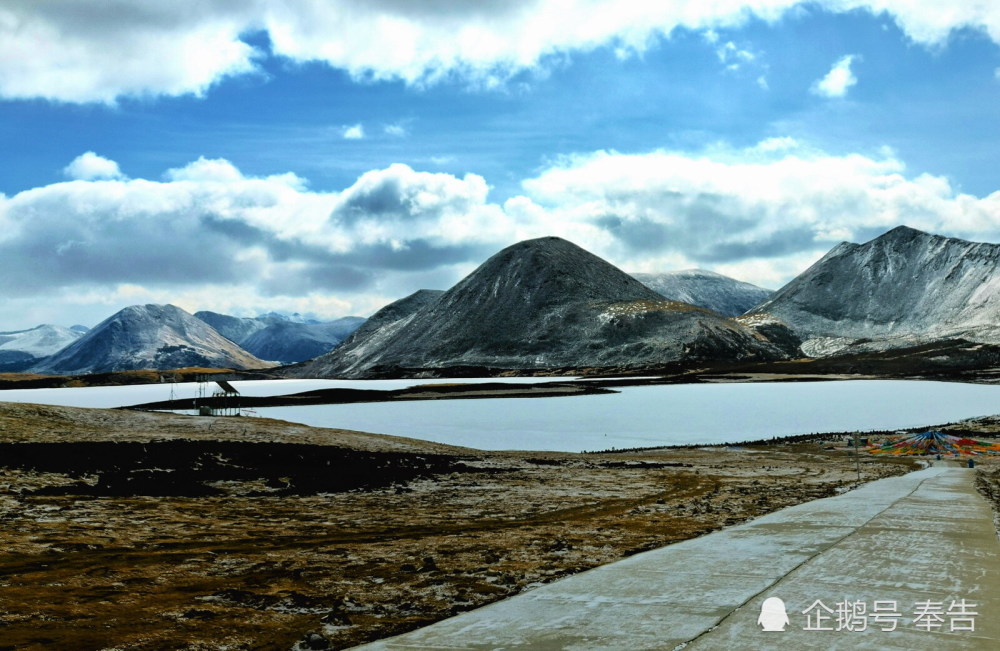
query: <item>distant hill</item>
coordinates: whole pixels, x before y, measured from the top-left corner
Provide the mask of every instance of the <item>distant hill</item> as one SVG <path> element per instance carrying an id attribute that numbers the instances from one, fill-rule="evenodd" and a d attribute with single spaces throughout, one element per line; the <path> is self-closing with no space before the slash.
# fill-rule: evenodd
<path id="1" fill-rule="evenodd" d="M 1000 343 L 1000 245 L 944 237 L 900 226 L 864 244 L 841 243 L 751 312 L 770 314 L 785 322 L 806 341 L 802 350 L 817 355 L 912 346 L 921 342 L 957 338 L 988 343 Z"/>
<path id="2" fill-rule="evenodd" d="M 266 327 L 255 332 L 241 342 L 241 347 L 262 359 L 276 361 L 286 365 L 314 358 L 330 351 L 340 343 L 366 321 L 362 317 L 345 317 L 331 322 L 310 323 L 276 320 Z"/>
<path id="3" fill-rule="evenodd" d="M 254 318 L 241 318 L 208 311 L 198 311 L 194 316 L 206 322 L 232 341 L 258 358 L 283 364 L 290 364 L 314 358 L 331 350 L 366 321 L 361 317 L 345 317 L 327 322 L 299 317 L 298 313 L 288 316 L 273 312 Z"/>
<path id="4" fill-rule="evenodd" d="M 382 377 L 459 366 L 530 370 L 543 370 L 568 367 L 599 367 L 640 366 L 704 360 L 781 359 L 795 352 L 784 341 L 773 342 L 760 332 L 714 312 L 688 304 L 668 300 L 609 263 L 563 239 L 551 237 L 525 241 L 502 250 L 445 293 L 418 293 L 385 308 L 331 353 L 289 370 L 297 377 Z"/>
<path id="5" fill-rule="evenodd" d="M 710 309 L 726 316 L 739 316 L 772 296 L 773 291 L 720 274 L 705 270 L 694 269 L 659 273 L 631 273 L 632 276 L 667 299 L 686 303 Z"/>
<path id="6" fill-rule="evenodd" d="M 67 347 L 37 363 L 29 370 L 41 373 L 78 374 L 141 369 L 164 369 L 197 366 L 213 368 L 256 369 L 270 366 L 227 339 L 203 321 L 173 305 L 138 305 L 125 308 L 96 326 Z"/>
<path id="7" fill-rule="evenodd" d="M 203 321 L 212 327 L 218 332 L 231 341 L 238 344 L 256 332 L 267 327 L 269 322 L 256 318 L 242 318 L 209 311 L 199 311 L 194 313 L 195 317 Z"/>
<path id="8" fill-rule="evenodd" d="M 17 372 L 28 368 L 43 358 L 53 354 L 80 338 L 84 334 L 74 329 L 48 324 L 43 324 L 27 330 L 0 332 L 0 371 L 9 372 Z"/>

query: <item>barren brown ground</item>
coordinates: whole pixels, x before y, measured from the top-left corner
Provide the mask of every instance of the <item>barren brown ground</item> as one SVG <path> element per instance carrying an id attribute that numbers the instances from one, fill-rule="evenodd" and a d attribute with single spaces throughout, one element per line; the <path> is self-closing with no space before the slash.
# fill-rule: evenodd
<path id="1" fill-rule="evenodd" d="M 0 404 L 0 442 L 7 456 L 0 465 L 0 649 L 257 649 L 342 648 L 408 630 L 516 593 L 536 584 L 751 518 L 782 507 L 850 488 L 857 476 L 842 440 L 788 445 L 678 449 L 614 454 L 488 453 L 400 438 L 312 428 L 261 419 L 216 419 L 115 411 Z M 315 461 L 331 450 L 348 455 L 323 471 L 364 483 L 366 464 L 389 460 L 388 481 L 331 492 L 296 470 L 258 468 L 210 445 L 245 442 L 301 445 L 303 463 Z M 111 441 L 142 442 L 152 459 L 142 469 L 114 460 L 95 470 L 79 458 L 30 460 L 14 443 L 100 444 Z M 197 454 L 193 470 L 156 463 L 164 441 L 175 441 Z M 911 460 L 862 458 L 864 480 L 907 471 Z M 147 494 L 153 472 L 180 479 L 157 495 Z M 144 477 L 134 495 L 121 492 L 122 480 Z M 209 491 L 202 496 L 178 495 L 196 485 Z"/>

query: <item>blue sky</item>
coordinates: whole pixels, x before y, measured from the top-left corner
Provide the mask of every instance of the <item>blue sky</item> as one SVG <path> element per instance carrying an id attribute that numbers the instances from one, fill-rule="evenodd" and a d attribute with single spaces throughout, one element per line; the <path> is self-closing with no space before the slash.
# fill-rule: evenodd
<path id="1" fill-rule="evenodd" d="M 496 250 L 525 238 L 559 234 L 629 270 L 654 271 L 700 267 L 778 288 L 841 240 L 864 241 L 900 223 L 947 235 L 1000 242 L 1000 120 L 1000 5 L 962 1 L 919 3 L 888 0 L 677 2 L 651 7 L 593 0 L 483 2 L 375 0 L 364 2 L 184 0 L 150 7 L 132 2 L 11 0 L 0 9 L 0 296 L 0 331 L 46 323 L 92 325 L 125 305 L 152 302 L 245 315 L 274 310 L 307 312 L 326 317 L 365 314 L 420 287 L 447 288 Z"/>

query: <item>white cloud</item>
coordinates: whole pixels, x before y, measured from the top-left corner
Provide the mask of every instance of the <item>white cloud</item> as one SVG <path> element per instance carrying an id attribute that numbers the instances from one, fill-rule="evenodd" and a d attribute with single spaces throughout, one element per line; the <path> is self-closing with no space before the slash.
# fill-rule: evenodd
<path id="1" fill-rule="evenodd" d="M 92 151 L 88 151 L 76 158 L 63 169 L 64 174 L 71 179 L 80 180 L 115 179 L 124 178 L 116 162 L 98 155 Z"/>
<path id="2" fill-rule="evenodd" d="M 409 134 L 406 129 L 403 125 L 399 124 L 389 124 L 384 126 L 384 133 L 390 136 L 397 137 L 404 137 Z"/>
<path id="3" fill-rule="evenodd" d="M 32 189 L 0 200 L 0 279 L 12 312 L 67 324 L 85 317 L 49 318 L 58 304 L 69 314 L 82 314 L 87 300 L 101 309 L 148 301 L 178 303 L 189 309 L 272 308 L 337 316 L 369 313 L 380 304 L 423 287 L 446 288 L 494 252 L 521 239 L 551 235 L 565 237 L 627 269 L 655 271 L 703 266 L 766 286 L 778 287 L 841 240 L 864 241 L 900 224 L 974 240 L 1000 241 L 1000 192 L 981 198 L 959 192 L 943 177 L 910 174 L 891 149 L 872 154 L 830 154 L 789 137 L 774 137 L 744 149 L 719 144 L 700 153 L 661 150 L 640 154 L 598 152 L 564 158 L 523 183 L 523 193 L 499 204 L 490 200 L 488 180 L 472 173 L 464 176 L 420 171 L 398 164 L 365 173 L 341 192 L 313 192 L 293 173 L 251 177 L 224 159 L 201 159 L 166 172 L 164 179 L 76 180 Z"/>
<path id="4" fill-rule="evenodd" d="M 182 167 L 169 169 L 164 176 L 171 181 L 211 181 L 227 183 L 237 182 L 244 178 L 242 174 L 232 163 L 224 159 L 206 159 L 200 156 L 199 159 Z"/>
<path id="5" fill-rule="evenodd" d="M 0 8 L 0 95 L 9 98 L 42 98 L 66 102 L 112 102 L 123 96 L 203 94 L 211 85 L 228 76 L 254 71 L 254 50 L 238 38 L 252 23 L 256 17 L 237 3 L 213 0 L 203 2 L 137 3 L 96 0 L 56 0 L 38 3 L 33 0 L 6 0 Z"/>
<path id="6" fill-rule="evenodd" d="M 1000 3 L 962 0 L 915 1 L 911 0 L 728 0 L 709 2 L 620 3 L 615 0 L 496 0 L 477 2 L 402 2 L 398 0 L 371 0 L 361 3 L 323 3 L 312 0 L 289 0 L 279 3 L 262 0 L 180 0 L 160 3 L 108 2 L 104 0 L 6 0 L 0 8 L 0 96 L 10 98 L 43 98 L 67 102 L 112 102 L 127 96 L 202 94 L 225 77 L 258 72 L 256 59 L 267 55 L 241 40 L 241 35 L 256 31 L 266 32 L 274 55 L 298 62 L 322 62 L 362 79 L 396 79 L 417 85 L 460 76 L 487 88 L 497 86 L 517 72 L 544 66 L 547 59 L 606 46 L 622 57 L 642 52 L 680 27 L 702 32 L 709 42 L 719 42 L 719 31 L 738 27 L 754 17 L 772 22 L 805 5 L 837 12 L 861 10 L 890 16 L 913 41 L 928 46 L 942 46 L 956 29 L 980 29 L 1000 43 Z"/>
<path id="7" fill-rule="evenodd" d="M 716 49 L 716 54 L 720 62 L 724 64 L 728 70 L 735 71 L 740 69 L 743 65 L 753 62 L 758 57 L 754 53 L 747 49 L 740 48 L 732 41 L 728 41 Z"/>
<path id="8" fill-rule="evenodd" d="M 363 139 L 365 136 L 363 125 L 361 123 L 345 127 L 343 131 L 343 138 L 352 140 Z"/>
<path id="9" fill-rule="evenodd" d="M 574 240 L 586 239 L 595 251 L 626 267 L 648 269 L 662 263 L 676 269 L 679 255 L 686 267 L 699 266 L 755 274 L 742 278 L 772 286 L 803 269 L 801 262 L 815 259 L 840 240 L 864 241 L 901 223 L 932 232 L 976 239 L 1000 240 L 1000 191 L 983 199 L 960 193 L 944 178 L 927 175 L 907 176 L 904 163 L 892 156 L 832 155 L 806 146 L 790 138 L 772 138 L 746 150 L 721 147 L 700 154 L 666 151 L 630 155 L 606 152 L 570 157 L 523 184 L 533 206 L 519 205 L 520 213 L 544 214 Z"/>
<path id="10" fill-rule="evenodd" d="M 501 208 L 486 201 L 489 189 L 483 177 L 417 172 L 402 164 L 366 173 L 340 193 L 309 192 L 304 180 L 290 173 L 259 177 L 248 176 L 224 159 L 201 159 L 164 173 L 164 180 L 73 181 L 40 187 L 0 199 L 0 283 L 12 305 L 25 305 L 26 315 L 39 315 L 39 309 L 26 310 L 30 301 L 78 305 L 79 296 L 101 297 L 99 305 L 145 302 L 172 302 L 203 309 L 229 309 L 232 305 L 324 313 L 329 317 L 372 312 L 386 296 L 397 298 L 416 289 L 415 282 L 432 282 L 434 287 L 446 286 L 457 279 L 455 269 L 467 270 L 471 260 L 478 262 L 513 231 Z"/>
<path id="11" fill-rule="evenodd" d="M 812 86 L 811 91 L 815 94 L 831 98 L 840 98 L 846 96 L 848 89 L 857 83 L 857 79 L 851 69 L 851 65 L 858 57 L 854 55 L 846 55 L 838 60 L 826 75 Z"/>

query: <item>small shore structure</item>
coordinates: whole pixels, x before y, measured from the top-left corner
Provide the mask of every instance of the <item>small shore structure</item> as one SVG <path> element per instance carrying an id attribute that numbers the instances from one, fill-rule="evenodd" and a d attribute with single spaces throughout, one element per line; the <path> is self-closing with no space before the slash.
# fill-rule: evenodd
<path id="1" fill-rule="evenodd" d="M 197 402 L 198 416 L 241 416 L 240 397 L 240 392 L 229 382 L 225 380 L 214 380 L 217 387 L 213 392 L 210 399 L 206 397 L 208 382 L 203 380 L 200 383 Z"/>

